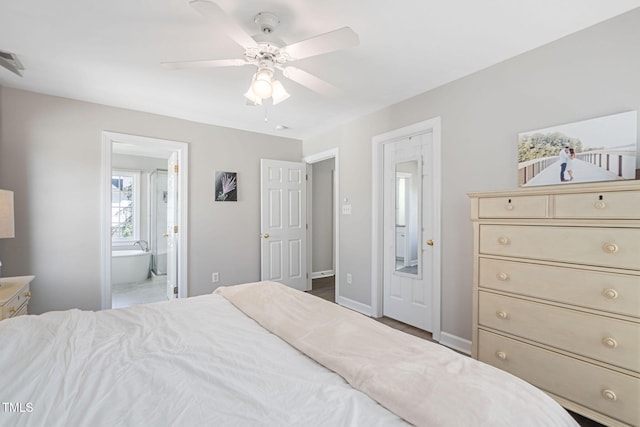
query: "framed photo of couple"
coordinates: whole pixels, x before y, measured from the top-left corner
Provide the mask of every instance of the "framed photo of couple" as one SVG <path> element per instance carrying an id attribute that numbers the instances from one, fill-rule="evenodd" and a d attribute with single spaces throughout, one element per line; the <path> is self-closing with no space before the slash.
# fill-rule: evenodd
<path id="1" fill-rule="evenodd" d="M 563 185 L 572 183 L 640 179 L 640 156 L 638 150 L 637 110 L 530 131 L 518 134 L 518 186 Z"/>

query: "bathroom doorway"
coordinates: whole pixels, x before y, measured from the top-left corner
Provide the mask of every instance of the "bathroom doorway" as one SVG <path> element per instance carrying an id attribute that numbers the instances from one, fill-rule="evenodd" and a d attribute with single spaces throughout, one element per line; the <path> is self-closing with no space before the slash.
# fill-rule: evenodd
<path id="1" fill-rule="evenodd" d="M 187 158 L 187 144 L 183 143 L 109 132 L 103 132 L 103 139 L 103 232 L 103 259 L 102 308 L 114 308 L 159 301 L 186 296 L 186 278 Z"/>

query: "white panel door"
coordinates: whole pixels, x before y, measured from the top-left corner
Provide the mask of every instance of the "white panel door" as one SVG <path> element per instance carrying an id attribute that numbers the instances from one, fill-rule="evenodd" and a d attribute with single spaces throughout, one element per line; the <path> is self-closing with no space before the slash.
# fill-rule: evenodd
<path id="1" fill-rule="evenodd" d="M 433 206 L 432 144 L 431 132 L 384 144 L 384 160 L 383 178 L 384 182 L 383 234 L 384 250 L 383 283 L 383 315 L 428 331 L 433 331 L 432 301 L 433 289 L 433 265 L 434 261 L 433 240 L 434 215 Z"/>
<path id="2" fill-rule="evenodd" d="M 179 176 L 177 152 L 173 152 L 170 156 L 168 160 L 167 189 L 167 230 L 166 234 L 167 240 L 167 298 L 172 299 L 177 298 L 178 276 L 178 252 L 179 248 L 178 223 L 178 202 Z"/>
<path id="3" fill-rule="evenodd" d="M 261 159 L 261 279 L 280 282 L 288 286 L 301 290 L 308 290 L 306 246 L 307 229 L 306 222 L 306 163 Z"/>

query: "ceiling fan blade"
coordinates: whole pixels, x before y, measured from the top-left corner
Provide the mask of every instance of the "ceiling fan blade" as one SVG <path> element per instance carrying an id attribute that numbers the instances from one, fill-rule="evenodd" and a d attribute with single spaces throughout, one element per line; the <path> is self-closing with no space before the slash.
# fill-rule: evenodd
<path id="1" fill-rule="evenodd" d="M 256 47 L 257 45 L 256 41 L 236 22 L 221 9 L 216 3 L 206 0 L 191 0 L 190 5 L 199 12 L 213 22 L 214 26 L 222 29 L 231 39 L 244 48 L 252 47 Z"/>
<path id="2" fill-rule="evenodd" d="M 21 69 L 19 68 L 10 61 L 2 57 L 0 57 L 0 67 L 3 67 L 21 77 L 22 77 Z"/>
<path id="3" fill-rule="evenodd" d="M 213 68 L 235 66 L 242 66 L 248 64 L 247 60 L 241 59 L 224 59 L 222 60 L 204 60 L 186 61 L 164 62 L 161 63 L 162 66 L 168 69 L 184 69 L 209 68 Z"/>
<path id="4" fill-rule="evenodd" d="M 290 66 L 282 68 L 283 74 L 285 77 L 314 91 L 315 92 L 325 96 L 334 97 L 339 95 L 341 91 L 336 87 L 325 81 L 307 72 L 295 67 Z"/>
<path id="5" fill-rule="evenodd" d="M 284 49 L 292 60 L 297 60 L 355 46 L 359 45 L 359 36 L 349 27 L 345 27 L 329 32 L 286 46 Z"/>

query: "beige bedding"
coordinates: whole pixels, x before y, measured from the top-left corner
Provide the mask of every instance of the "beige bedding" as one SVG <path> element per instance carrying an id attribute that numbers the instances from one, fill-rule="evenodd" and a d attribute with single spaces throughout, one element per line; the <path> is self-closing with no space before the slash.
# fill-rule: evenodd
<path id="1" fill-rule="evenodd" d="M 215 291 L 265 328 L 316 361 L 339 374 L 355 388 L 364 392 L 384 406 L 411 423 L 424 426 L 578 426 L 565 410 L 543 392 L 512 375 L 433 343 L 390 328 L 365 316 L 316 297 L 273 282 L 259 282 L 219 288 Z"/>

